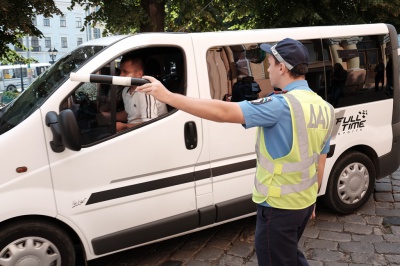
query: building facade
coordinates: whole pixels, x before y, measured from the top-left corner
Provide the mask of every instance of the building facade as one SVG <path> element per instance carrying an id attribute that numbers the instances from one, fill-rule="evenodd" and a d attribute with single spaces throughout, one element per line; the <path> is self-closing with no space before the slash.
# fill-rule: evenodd
<path id="1" fill-rule="evenodd" d="M 33 36 L 27 36 L 21 40 L 26 47 L 30 47 L 30 51 L 25 51 L 19 48 L 15 47 L 14 48 L 18 53 L 25 57 L 30 57 L 35 59 L 40 63 L 53 62 L 49 50 L 56 50 L 57 53 L 54 59 L 57 60 L 84 42 L 101 37 L 103 27 L 84 27 L 84 31 L 81 31 L 84 25 L 84 21 L 89 11 L 85 11 L 83 7 L 75 5 L 73 10 L 67 10 L 71 5 L 71 0 L 55 0 L 55 4 L 63 14 L 63 16 L 57 15 L 53 15 L 53 17 L 45 17 L 42 15 L 38 15 L 33 22 L 38 29 L 43 33 L 44 37 L 40 38 Z"/>

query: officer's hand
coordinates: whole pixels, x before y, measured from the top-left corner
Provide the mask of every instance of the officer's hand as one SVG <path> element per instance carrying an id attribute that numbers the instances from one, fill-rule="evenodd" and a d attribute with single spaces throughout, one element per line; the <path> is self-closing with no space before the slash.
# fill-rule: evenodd
<path id="1" fill-rule="evenodd" d="M 316 202 L 314 205 L 314 208 L 311 216 L 310 219 L 315 219 L 316 217 Z"/>
<path id="2" fill-rule="evenodd" d="M 168 96 L 172 94 L 169 90 L 167 90 L 161 82 L 153 77 L 149 76 L 143 76 L 143 78 L 148 80 L 152 83 L 148 83 L 143 85 L 136 88 L 136 91 L 143 92 L 147 94 L 147 95 L 151 95 L 161 102 L 166 103 L 167 103 Z"/>

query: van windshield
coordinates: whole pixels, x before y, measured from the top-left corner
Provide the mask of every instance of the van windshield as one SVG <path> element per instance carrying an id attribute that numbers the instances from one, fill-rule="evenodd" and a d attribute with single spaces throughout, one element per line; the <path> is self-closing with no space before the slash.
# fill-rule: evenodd
<path id="1" fill-rule="evenodd" d="M 103 46 L 84 46 L 78 48 L 60 59 L 39 77 L 18 97 L 13 101 L 2 109 L 0 111 L 0 135 L 6 132 L 20 123 L 28 117 L 42 105 L 50 95 L 60 87 L 69 77 L 71 72 L 75 71 L 97 54 L 105 47 Z"/>

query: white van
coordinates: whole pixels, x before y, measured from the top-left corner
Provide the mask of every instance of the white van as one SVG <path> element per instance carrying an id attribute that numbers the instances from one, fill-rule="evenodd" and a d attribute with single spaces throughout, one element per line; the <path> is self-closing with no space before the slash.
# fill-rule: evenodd
<path id="1" fill-rule="evenodd" d="M 251 200 L 256 161 L 254 150 L 255 130 L 246 130 L 240 125 L 206 121 L 170 107 L 167 114 L 124 131 L 115 133 L 115 113 L 122 108 L 120 104 L 120 87 L 114 84 L 88 83 L 70 80 L 71 73 L 81 74 L 118 75 L 118 63 L 121 56 L 129 52 L 137 53 L 146 64 L 145 74 L 156 76 L 172 91 L 196 98 L 229 100 L 235 83 L 246 77 L 252 77 L 261 88 L 260 98 L 273 91 L 269 81 L 265 56 L 259 49 L 259 43 L 274 43 L 286 37 L 296 38 L 305 44 L 310 53 L 309 72 L 306 77 L 311 88 L 328 101 L 332 100 L 331 75 L 334 63 L 340 63 L 348 73 L 343 91 L 335 107 L 335 125 L 320 194 L 331 208 L 342 213 L 353 212 L 367 201 L 373 191 L 375 180 L 387 176 L 399 167 L 400 158 L 399 59 L 397 33 L 393 26 L 383 24 L 255 30 L 205 33 L 154 33 L 110 37 L 94 40 L 84 44 L 60 59 L 15 100 L 0 111 L 0 203 L 0 265 L 15 265 L 16 260 L 31 265 L 74 265 L 80 254 L 88 261 L 111 253 L 192 232 L 255 214 L 255 205 Z M 385 85 L 375 90 L 375 65 L 382 58 L 386 67 Z M 103 109 L 112 113 L 112 123 L 102 121 L 99 114 Z"/>
<path id="2" fill-rule="evenodd" d="M 0 65 L 0 91 L 16 91 L 16 90 L 20 91 L 27 88 L 30 84 L 32 82 L 43 72 L 50 67 L 50 63 L 31 63 L 33 64 L 26 65 L 22 64 L 18 65 Z"/>

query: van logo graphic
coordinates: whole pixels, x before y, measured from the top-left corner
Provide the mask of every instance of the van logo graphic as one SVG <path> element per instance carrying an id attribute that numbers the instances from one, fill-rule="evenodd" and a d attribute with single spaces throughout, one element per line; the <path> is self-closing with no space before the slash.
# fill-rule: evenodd
<path id="1" fill-rule="evenodd" d="M 73 200 L 72 204 L 72 208 L 74 208 L 80 205 L 81 205 L 85 202 L 86 198 L 82 199 L 76 200 Z"/>
<path id="2" fill-rule="evenodd" d="M 359 111 L 357 115 L 344 116 L 336 118 L 336 120 L 335 127 L 339 127 L 338 130 L 337 134 L 339 135 L 344 134 L 350 134 L 350 133 L 362 131 L 362 130 L 365 126 L 366 120 L 367 122 L 366 118 L 368 114 L 367 110 L 361 110 L 363 111 Z"/>

